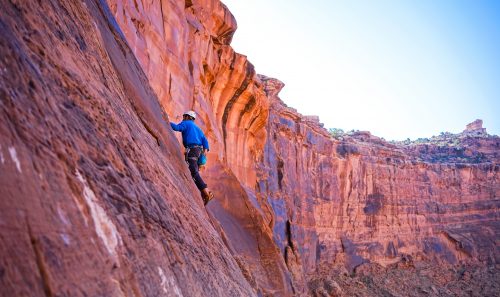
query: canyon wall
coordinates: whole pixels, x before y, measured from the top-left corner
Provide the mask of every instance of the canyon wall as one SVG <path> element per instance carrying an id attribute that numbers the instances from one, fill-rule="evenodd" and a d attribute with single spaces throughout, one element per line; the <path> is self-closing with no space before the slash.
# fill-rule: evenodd
<path id="1" fill-rule="evenodd" d="M 236 259 L 212 224 L 183 160 L 181 149 L 153 90 L 105 2 L 104 1 L 2 1 L 0 17 L 0 76 L 0 292 L 1 296 L 254 296 L 258 293 L 248 283 Z"/>
<path id="2" fill-rule="evenodd" d="M 366 262 L 374 262 L 386 265 L 410 258 L 430 260 L 436 263 L 457 263 L 477 260 L 492 264 L 498 263 L 500 255 L 497 240 L 500 230 L 498 213 L 500 188 L 499 181 L 499 136 L 470 135 L 467 131 L 457 137 L 459 144 L 454 147 L 450 145 L 440 146 L 429 144 L 403 146 L 389 143 L 366 132 L 357 132 L 338 140 L 331 137 L 314 118 L 303 117 L 294 110 L 285 106 L 275 94 L 281 82 L 269 78 L 265 84 L 270 86 L 271 105 L 263 173 L 257 190 L 270 201 L 275 215 L 274 234 L 278 245 L 287 258 L 288 266 L 300 267 L 306 275 L 335 263 L 344 263 L 349 271 Z"/>
<path id="3" fill-rule="evenodd" d="M 487 135 L 479 122 L 469 125 L 453 144 L 420 143 L 406 145 L 388 142 L 362 131 L 335 138 L 313 117 L 304 116 L 283 104 L 278 95 L 284 83 L 256 73 L 253 65 L 229 46 L 238 25 L 227 7 L 218 0 L 154 1 L 87 0 L 82 2 L 44 1 L 36 11 L 30 1 L 11 1 L 1 4 L 1 67 L 0 176 L 1 246 L 0 278 L 3 296 L 254 296 L 309 296 L 311 280 L 339 265 L 351 273 L 364 263 L 376 263 L 385 266 L 400 262 L 429 261 L 437 265 L 475 262 L 486 265 L 499 263 L 499 137 Z M 208 167 L 201 173 L 217 196 L 205 209 L 183 160 L 180 138 L 171 131 L 167 121 L 180 121 L 180 115 L 189 108 L 199 113 L 196 121 L 205 132 L 211 145 Z"/>
<path id="4" fill-rule="evenodd" d="M 293 295 L 292 281 L 283 256 L 274 241 L 271 227 L 272 209 L 266 204 L 267 217 L 263 215 L 262 206 L 256 201 L 257 168 L 263 158 L 263 152 L 267 134 L 266 127 L 269 111 L 269 102 L 261 80 L 246 57 L 236 52 L 228 45 L 236 29 L 236 21 L 226 6 L 219 1 L 165 1 L 149 3 L 149 1 L 119 1 L 109 0 L 109 4 L 131 47 L 135 52 L 157 95 L 161 105 L 175 120 L 180 121 L 184 110 L 194 109 L 198 114 L 197 123 L 205 131 L 211 147 L 208 168 L 202 174 L 209 186 L 216 194 L 216 201 L 210 204 L 207 210 L 221 226 L 228 243 L 249 282 L 259 291 L 274 295 Z"/>

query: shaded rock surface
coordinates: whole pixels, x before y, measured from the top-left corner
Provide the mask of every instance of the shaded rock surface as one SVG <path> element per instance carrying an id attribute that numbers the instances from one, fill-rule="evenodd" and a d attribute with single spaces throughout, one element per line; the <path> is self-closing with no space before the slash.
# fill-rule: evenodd
<path id="1" fill-rule="evenodd" d="M 97 1 L 3 1 L 1 5 L 0 69 L 2 69 L 0 84 L 0 226 L 0 296 L 252 296 L 256 295 L 207 215 L 184 163 L 177 140 L 164 121 L 164 115 L 153 90 L 105 3 Z"/>
<path id="2" fill-rule="evenodd" d="M 469 127 L 461 134 L 413 144 L 390 143 L 367 132 L 358 132 L 334 139 L 315 117 L 307 117 L 286 106 L 277 95 L 285 85 L 278 80 L 257 74 L 249 60 L 229 47 L 237 25 L 227 6 L 217 0 L 181 1 L 143 1 L 89 0 L 81 2 L 67 1 L 44 1 L 36 11 L 31 1 L 9 1 L 1 4 L 0 118 L 0 255 L 0 278 L 3 296 L 284 296 L 375 294 L 405 294 L 391 287 L 399 275 L 418 282 L 419 272 L 408 267 L 423 262 L 436 272 L 443 267 L 462 267 L 489 277 L 478 278 L 489 284 L 498 277 L 499 251 L 499 137 L 487 135 L 480 122 Z M 179 136 L 173 134 L 166 122 L 177 121 L 186 109 L 193 109 L 211 144 L 208 167 L 202 174 L 217 197 L 205 210 L 183 160 Z M 440 281 L 423 282 L 430 294 L 448 294 Z M 351 275 L 370 290 L 356 291 L 356 284 L 339 276 Z M 388 274 L 387 283 L 379 282 L 378 274 Z M 488 292 L 497 292 L 498 286 L 486 285 Z"/>

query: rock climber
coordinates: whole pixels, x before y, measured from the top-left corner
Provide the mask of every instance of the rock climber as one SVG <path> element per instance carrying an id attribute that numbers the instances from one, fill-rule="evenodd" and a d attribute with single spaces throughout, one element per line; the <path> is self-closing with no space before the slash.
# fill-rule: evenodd
<path id="1" fill-rule="evenodd" d="M 185 153 L 185 159 L 188 164 L 191 175 L 195 183 L 201 194 L 205 205 L 207 205 L 209 201 L 213 199 L 214 196 L 212 192 L 208 190 L 207 184 L 204 182 L 199 173 L 199 162 L 200 157 L 205 156 L 209 149 L 209 144 L 202 130 L 195 124 L 196 114 L 194 111 L 190 110 L 184 113 L 182 122 L 178 124 L 170 122 L 172 129 L 182 133 L 182 138 L 183 144 L 186 150 Z"/>

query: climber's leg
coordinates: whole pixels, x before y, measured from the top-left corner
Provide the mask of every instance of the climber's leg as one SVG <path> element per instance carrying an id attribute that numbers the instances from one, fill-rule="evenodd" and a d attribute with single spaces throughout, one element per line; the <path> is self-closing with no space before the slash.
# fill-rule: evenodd
<path id="1" fill-rule="evenodd" d="M 198 160 L 199 157 L 202 149 L 198 147 L 194 147 L 189 149 L 187 156 L 187 160 L 191 174 L 192 177 L 197 187 L 200 191 L 200 192 L 207 188 L 207 184 L 204 182 L 199 173 Z"/>

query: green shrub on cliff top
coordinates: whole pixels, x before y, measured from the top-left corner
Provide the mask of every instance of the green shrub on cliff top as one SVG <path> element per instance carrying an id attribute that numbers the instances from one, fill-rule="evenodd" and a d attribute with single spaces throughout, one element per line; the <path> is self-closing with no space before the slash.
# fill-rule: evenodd
<path id="1" fill-rule="evenodd" d="M 331 136 L 336 139 L 342 139 L 342 137 L 346 134 L 343 129 L 337 128 L 331 128 L 328 130 Z"/>

